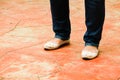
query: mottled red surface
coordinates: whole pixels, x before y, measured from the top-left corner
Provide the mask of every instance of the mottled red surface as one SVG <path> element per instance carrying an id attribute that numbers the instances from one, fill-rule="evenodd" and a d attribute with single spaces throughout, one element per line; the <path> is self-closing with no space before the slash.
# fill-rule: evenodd
<path id="1" fill-rule="evenodd" d="M 104 26 L 103 35 L 99 49 L 100 49 L 100 55 L 96 58 L 92 60 L 86 61 L 81 59 L 81 51 L 84 46 L 84 43 L 82 38 L 84 34 L 85 30 L 84 15 L 84 1 L 82 0 L 70 0 L 71 17 L 72 29 L 71 40 L 71 44 L 60 49 L 52 51 L 45 51 L 43 48 L 44 43 L 48 40 L 52 38 L 54 35 L 53 31 L 52 33 L 51 22 L 51 17 L 49 4 L 49 0 L 0 0 L 0 80 L 119 80 L 120 78 L 120 1 L 118 0 L 106 0 L 106 18 Z"/>

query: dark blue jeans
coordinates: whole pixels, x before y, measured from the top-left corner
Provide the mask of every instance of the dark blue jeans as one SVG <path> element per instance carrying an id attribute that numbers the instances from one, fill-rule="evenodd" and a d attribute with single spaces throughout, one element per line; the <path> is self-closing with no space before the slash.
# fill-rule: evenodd
<path id="1" fill-rule="evenodd" d="M 84 36 L 85 45 L 99 46 L 99 43 L 101 39 L 102 32 L 104 20 L 105 14 L 105 0 L 85 0 L 85 15 L 86 21 L 85 19 L 87 30 Z M 55 33 L 55 37 L 58 38 L 65 40 L 69 39 L 70 37 L 71 30 L 71 26 L 69 16 L 69 0 L 50 0 L 51 8 L 52 17 L 53 25 L 53 29 Z"/>

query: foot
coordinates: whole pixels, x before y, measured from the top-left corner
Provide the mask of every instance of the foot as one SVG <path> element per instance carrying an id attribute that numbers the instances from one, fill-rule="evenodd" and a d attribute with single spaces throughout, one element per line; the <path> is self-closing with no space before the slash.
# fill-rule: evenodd
<path id="1" fill-rule="evenodd" d="M 84 46 L 86 47 L 82 50 L 82 54 L 81 55 L 83 59 L 89 60 L 94 58 L 98 56 L 99 52 L 97 47 L 93 46 Z"/>
<path id="2" fill-rule="evenodd" d="M 44 45 L 44 49 L 47 50 L 51 50 L 56 49 L 62 46 L 62 45 L 69 44 L 69 40 L 62 40 L 58 38 L 55 38 L 49 41 Z"/>

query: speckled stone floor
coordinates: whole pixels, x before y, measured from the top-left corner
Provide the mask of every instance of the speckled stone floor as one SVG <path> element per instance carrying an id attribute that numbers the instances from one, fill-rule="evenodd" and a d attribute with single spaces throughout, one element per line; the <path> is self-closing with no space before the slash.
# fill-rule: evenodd
<path id="1" fill-rule="evenodd" d="M 50 10 L 49 0 L 0 0 L 0 80 L 120 80 L 120 1 L 118 0 L 106 0 L 106 17 L 104 27 L 103 34 L 101 42 L 99 49 L 100 49 L 100 55 L 96 58 L 92 60 L 82 60 L 81 57 L 81 51 L 84 46 L 83 36 L 86 29 L 85 26 L 84 19 L 85 21 L 84 12 L 84 1 L 82 0 L 70 0 L 71 18 L 72 29 L 71 38 L 71 44 L 67 46 L 61 48 L 57 50 L 49 51 L 45 51 L 43 48 L 44 43 L 52 38 L 53 38 L 54 34 L 52 31 L 51 17 Z"/>

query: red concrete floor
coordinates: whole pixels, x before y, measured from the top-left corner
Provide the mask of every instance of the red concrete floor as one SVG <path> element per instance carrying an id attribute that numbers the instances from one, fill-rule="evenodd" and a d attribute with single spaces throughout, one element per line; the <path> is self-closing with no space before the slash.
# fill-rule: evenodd
<path id="1" fill-rule="evenodd" d="M 120 80 L 120 33 L 119 35 L 120 29 L 120 0 L 106 0 L 106 18 L 104 26 L 103 35 L 99 49 L 100 49 L 100 55 L 96 58 L 92 60 L 82 60 L 81 57 L 81 51 L 84 46 L 84 42 L 82 38 L 84 34 L 85 30 L 84 15 L 84 4 L 83 0 L 70 0 L 72 30 L 71 39 L 71 44 L 60 49 L 52 51 L 45 51 L 43 48 L 44 43 L 52 38 L 54 34 L 52 31 L 51 26 L 51 17 L 49 5 L 49 0 L 0 0 L 0 80 Z"/>

